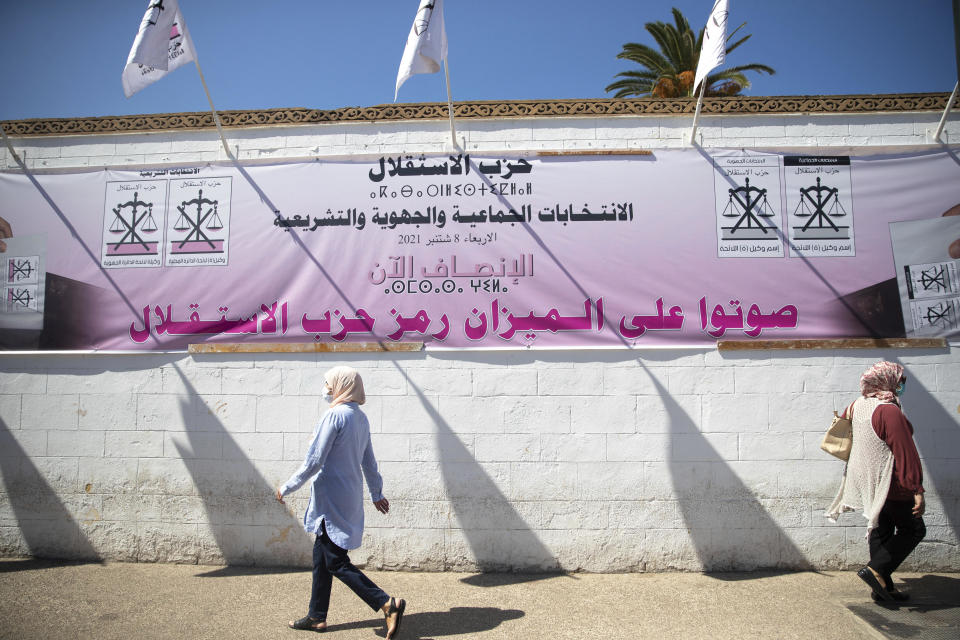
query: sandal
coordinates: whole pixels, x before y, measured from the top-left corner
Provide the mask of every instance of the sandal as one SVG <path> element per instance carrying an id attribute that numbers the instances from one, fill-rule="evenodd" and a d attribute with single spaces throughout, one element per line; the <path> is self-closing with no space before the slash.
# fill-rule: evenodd
<path id="1" fill-rule="evenodd" d="M 390 606 L 385 616 L 387 627 L 386 640 L 391 640 L 398 634 L 406 604 L 404 599 L 398 599 L 391 597 L 390 602 Z M 396 616 L 392 631 L 390 628 L 390 621 L 392 616 Z"/>
<path id="2" fill-rule="evenodd" d="M 298 620 L 289 623 L 288 626 L 293 629 L 298 630 L 308 630 L 316 632 L 324 632 L 326 629 L 325 621 L 315 619 L 309 616 L 306 616 Z M 323 627 L 317 627 L 318 624 L 323 624 Z"/>

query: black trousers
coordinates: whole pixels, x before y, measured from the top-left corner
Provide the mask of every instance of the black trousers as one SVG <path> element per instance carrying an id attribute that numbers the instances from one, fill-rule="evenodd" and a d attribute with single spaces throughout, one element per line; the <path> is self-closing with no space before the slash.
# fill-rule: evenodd
<path id="1" fill-rule="evenodd" d="M 313 553 L 313 576 L 311 596 L 308 615 L 315 620 L 325 621 L 327 616 L 333 576 L 337 577 L 374 610 L 378 610 L 389 600 L 389 596 L 350 562 L 347 551 L 329 540 L 323 522 L 321 533 L 316 538 Z"/>
<path id="2" fill-rule="evenodd" d="M 922 517 L 915 517 L 912 513 L 913 501 L 887 500 L 881 511 L 877 527 L 873 529 L 869 537 L 870 561 L 868 565 L 884 578 L 888 585 L 892 585 L 891 575 L 901 564 L 925 536 L 926 528 Z"/>

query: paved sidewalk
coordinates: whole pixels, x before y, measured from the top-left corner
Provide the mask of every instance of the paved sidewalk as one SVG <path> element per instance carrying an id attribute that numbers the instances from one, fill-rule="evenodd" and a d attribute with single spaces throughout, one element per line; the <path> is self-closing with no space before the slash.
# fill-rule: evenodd
<path id="1" fill-rule="evenodd" d="M 899 574 L 900 585 L 914 594 L 909 606 L 886 608 L 871 603 L 867 589 L 853 572 L 703 574 L 596 574 L 538 575 L 372 572 L 368 573 L 387 592 L 409 600 L 400 637 L 406 640 L 434 638 L 532 638 L 539 640 L 558 638 L 802 638 L 854 640 L 884 638 L 960 638 L 960 574 Z M 285 621 L 304 614 L 309 593 L 310 573 L 302 570 L 208 567 L 185 565 L 56 563 L 36 560 L 0 560 L 0 638 L 232 638 L 311 638 L 313 633 L 288 630 Z M 327 636 L 346 640 L 383 638 L 383 620 L 335 580 Z"/>

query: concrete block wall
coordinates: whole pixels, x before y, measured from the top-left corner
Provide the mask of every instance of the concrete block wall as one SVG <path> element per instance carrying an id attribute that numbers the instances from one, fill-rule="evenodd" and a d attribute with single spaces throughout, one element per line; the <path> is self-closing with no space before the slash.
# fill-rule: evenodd
<path id="1" fill-rule="evenodd" d="M 308 494 L 296 494 L 284 509 L 271 494 L 298 467 L 322 408 L 322 373 L 343 363 L 360 369 L 369 393 L 366 411 L 392 511 L 387 517 L 368 509 L 366 539 L 354 560 L 375 568 L 437 570 L 516 569 L 613 571 L 855 567 L 867 557 L 862 516 L 854 513 L 833 525 L 822 516 L 844 468 L 817 447 L 830 414 L 856 396 L 859 373 L 878 358 L 903 362 L 912 381 L 904 402 L 923 456 L 929 493 L 928 538 L 909 561 L 915 569 L 957 570 L 957 528 L 960 517 L 960 425 L 960 368 L 955 347 L 940 351 L 721 354 L 712 350 L 510 352 L 324 355 L 5 355 L 0 361 L 0 462 L 4 490 L 0 495 L 0 553 L 175 562 L 307 565 L 311 544 L 298 523 Z"/>
<path id="2" fill-rule="evenodd" d="M 725 355 L 711 349 L 426 352 L 411 354 L 286 354 L 208 355 L 0 354 L 0 554 L 210 564 L 309 565 L 310 541 L 298 522 L 308 500 L 305 491 L 279 505 L 272 491 L 298 467 L 320 414 L 323 371 L 340 363 L 355 366 L 364 375 L 375 447 L 392 509 L 387 517 L 368 507 L 365 544 L 352 555 L 355 562 L 374 568 L 430 570 L 584 570 L 588 571 L 745 570 L 761 567 L 833 569 L 856 566 L 867 558 L 863 518 L 856 513 L 831 524 L 821 515 L 838 486 L 843 466 L 817 447 L 832 412 L 854 399 L 861 370 L 882 357 L 904 363 L 911 383 L 904 400 L 924 462 L 928 492 L 928 538 L 909 559 L 909 569 L 960 571 L 960 344 L 941 350 L 753 352 Z M 938 113 L 707 117 L 701 130 L 706 146 L 832 147 L 922 145 Z M 651 116 L 470 121 L 459 124 L 469 151 L 680 147 L 689 118 Z M 445 121 L 277 127 L 226 132 L 244 160 L 433 151 L 447 140 Z M 31 169 L 190 164 L 224 159 L 214 132 L 186 132 L 13 139 Z M 0 163 L 10 168 L 13 159 L 2 149 Z M 955 119 L 947 135 L 960 136 Z"/>
<path id="3" fill-rule="evenodd" d="M 829 148 L 919 146 L 929 145 L 928 135 L 936 129 L 941 114 L 931 112 L 916 113 L 745 115 L 702 116 L 697 135 L 702 146 L 724 148 L 803 147 Z M 458 138 L 467 152 L 523 152 L 577 150 L 684 148 L 689 142 L 691 116 L 648 116 L 568 117 L 463 120 L 457 123 Z M 279 126 L 225 130 L 229 145 L 241 161 L 265 161 L 310 157 L 333 157 L 395 153 L 442 153 L 450 142 L 449 123 L 445 121 L 346 122 L 317 125 Z M 31 170 L 109 167 L 184 165 L 228 160 L 215 131 L 92 134 L 57 137 L 12 138 L 14 148 Z M 960 140 L 960 119 L 954 117 L 948 121 L 941 138 L 947 142 Z M 0 147 L 0 167 L 13 169 L 17 166 L 6 147 Z"/>

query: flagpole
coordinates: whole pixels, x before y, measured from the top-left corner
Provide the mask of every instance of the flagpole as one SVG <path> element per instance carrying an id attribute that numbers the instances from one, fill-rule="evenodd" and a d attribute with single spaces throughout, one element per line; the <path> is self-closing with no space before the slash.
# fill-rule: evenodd
<path id="1" fill-rule="evenodd" d="M 457 143 L 454 121 L 454 110 L 451 92 L 448 60 L 445 56 L 443 60 L 448 101 L 448 109 L 452 144 L 454 149 L 458 149 L 459 147 Z"/>
<path id="2" fill-rule="evenodd" d="M 702 103 L 705 90 L 706 80 L 705 78 L 700 85 L 700 94 L 696 106 L 694 118 L 689 142 L 691 145 L 695 144 L 695 140 Z"/>
<path id="3" fill-rule="evenodd" d="M 219 116 L 213 104 L 212 99 L 203 74 L 195 49 L 194 50 L 195 57 L 194 61 L 204 90 L 213 115 L 213 119 L 224 149 L 229 159 L 235 159 L 230 150 L 223 131 Z"/>
<path id="4" fill-rule="evenodd" d="M 955 46 L 956 62 L 958 81 L 949 99 L 934 136 L 933 137 L 933 142 L 939 142 L 943 130 L 949 113 L 957 97 L 958 91 L 960 88 L 960 0 L 953 0 L 952 4 L 954 24 Z"/>
<path id="5" fill-rule="evenodd" d="M 186 37 L 190 38 L 190 43 L 193 53 L 193 60 L 197 69 L 199 77 L 212 112 L 214 122 L 221 141 L 228 158 L 236 160 L 230 150 L 224 134 L 218 113 L 214 106 L 199 60 L 199 55 L 191 36 L 182 12 L 180 12 L 180 21 L 186 34 Z"/>
<path id="6" fill-rule="evenodd" d="M 945 109 L 935 133 L 933 137 L 933 142 L 938 142 L 945 126 L 949 113 L 958 95 L 958 89 L 960 89 L 960 82 L 959 80 L 948 100 Z"/>

